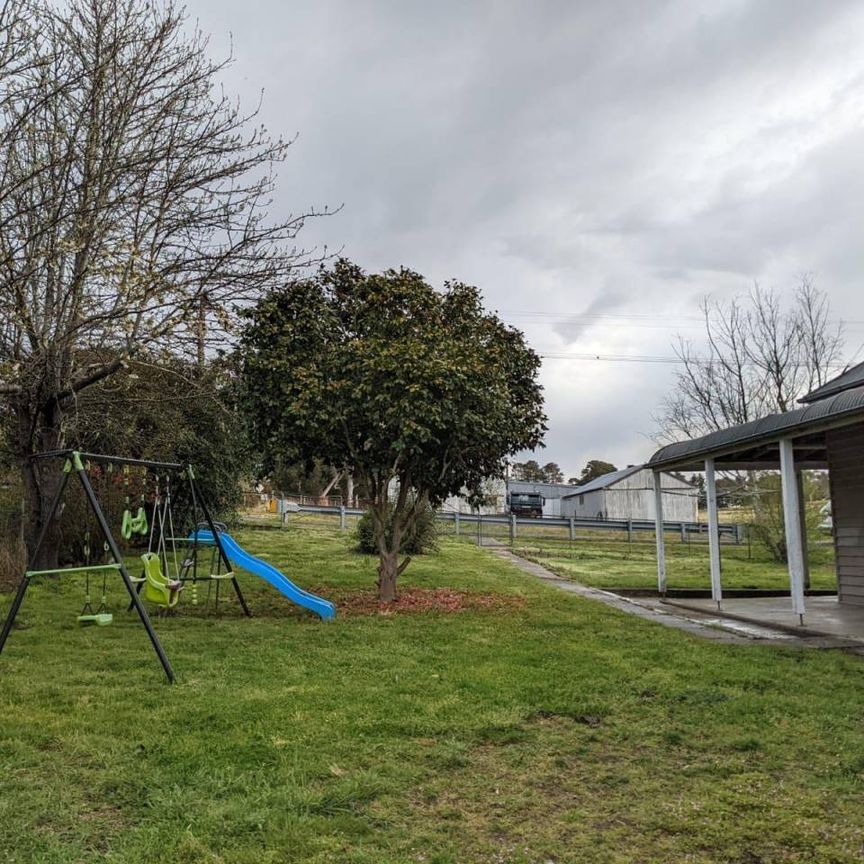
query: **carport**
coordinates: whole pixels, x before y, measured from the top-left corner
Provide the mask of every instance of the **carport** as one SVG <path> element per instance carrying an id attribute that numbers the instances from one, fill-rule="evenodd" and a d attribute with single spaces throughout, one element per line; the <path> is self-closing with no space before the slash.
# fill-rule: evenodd
<path id="1" fill-rule="evenodd" d="M 780 470 L 782 486 L 782 498 L 787 549 L 792 620 L 804 625 L 807 554 L 802 496 L 801 471 L 808 469 L 829 470 L 838 585 L 837 603 L 864 607 L 864 362 L 803 397 L 799 409 L 716 431 L 699 438 L 673 443 L 658 450 L 647 464 L 653 471 L 655 498 L 657 505 L 657 565 L 659 594 L 666 594 L 666 567 L 660 474 L 667 471 L 704 471 L 708 506 L 711 597 L 718 610 L 723 609 L 716 481 L 717 471 Z"/>

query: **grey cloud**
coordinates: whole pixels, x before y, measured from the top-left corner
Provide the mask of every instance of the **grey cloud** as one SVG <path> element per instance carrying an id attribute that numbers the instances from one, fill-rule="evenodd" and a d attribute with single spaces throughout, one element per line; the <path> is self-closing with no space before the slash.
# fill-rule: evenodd
<path id="1" fill-rule="evenodd" d="M 226 87 L 251 103 L 264 87 L 263 121 L 274 131 L 301 134 L 281 172 L 276 209 L 346 203 L 339 215 L 309 223 L 302 241 L 337 248 L 370 269 L 408 264 L 438 283 L 451 276 L 479 284 L 492 308 L 547 313 L 513 318 L 539 349 L 666 355 L 675 332 L 701 295 L 746 290 L 753 281 L 789 288 L 801 271 L 813 272 L 843 318 L 864 319 L 859 230 L 864 214 L 864 185 L 857 167 L 864 138 L 864 6 L 854 0 L 656 0 L 652 2 L 573 0 L 442 2 L 231 0 L 188 0 L 190 10 L 224 47 L 231 30 L 237 62 L 226 75 Z M 628 364 L 626 373 L 601 363 L 560 360 L 543 368 L 552 428 L 546 455 L 574 471 L 608 439 L 613 461 L 625 464 L 643 456 L 653 409 L 672 380 L 669 366 Z M 587 312 L 611 323 L 614 327 L 584 326 Z M 633 321 L 653 315 L 651 328 Z M 850 351 L 862 335 L 850 334 Z"/>

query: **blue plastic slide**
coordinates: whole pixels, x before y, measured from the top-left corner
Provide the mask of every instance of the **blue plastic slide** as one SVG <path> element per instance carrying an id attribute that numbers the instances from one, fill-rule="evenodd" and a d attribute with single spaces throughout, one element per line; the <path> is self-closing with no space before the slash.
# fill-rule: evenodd
<path id="1" fill-rule="evenodd" d="M 290 600 L 300 606 L 310 610 L 326 620 L 335 618 L 336 610 L 332 603 L 300 588 L 271 564 L 246 552 L 228 533 L 220 532 L 220 539 L 225 553 L 233 564 L 249 572 L 262 578 L 278 590 Z M 213 533 L 209 530 L 199 529 L 197 533 L 199 544 L 214 545 Z M 190 536 L 190 542 L 195 537 Z"/>

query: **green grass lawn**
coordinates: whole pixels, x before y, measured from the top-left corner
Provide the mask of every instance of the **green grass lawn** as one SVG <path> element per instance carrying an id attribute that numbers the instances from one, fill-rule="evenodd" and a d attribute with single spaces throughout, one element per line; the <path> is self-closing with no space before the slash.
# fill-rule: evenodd
<path id="1" fill-rule="evenodd" d="M 537 583 L 484 550 L 447 538 L 438 554 L 414 559 L 404 584 L 513 594 L 520 602 L 453 614 L 342 616 L 327 625 L 293 609 L 267 586 L 249 577 L 242 582 L 257 617 L 243 620 L 232 604 L 218 616 L 180 615 L 155 621 L 179 680 L 168 687 L 140 626 L 122 611 L 122 597 L 115 586 L 114 625 L 79 630 L 75 623 L 82 592 L 80 583 L 44 583 L 31 592 L 0 664 L 0 861 L 273 864 L 277 862 L 560 864 L 572 862 L 859 862 L 864 851 L 864 660 L 839 653 L 710 644 Z M 342 599 L 374 581 L 374 561 L 352 554 L 346 535 L 296 530 L 244 532 L 239 542 L 281 566 L 303 586 Z"/>
<path id="2" fill-rule="evenodd" d="M 581 537 L 572 543 L 559 538 L 529 535 L 516 537 L 513 549 L 520 555 L 537 561 L 560 575 L 595 587 L 657 589 L 656 556 L 653 535 L 642 535 L 631 544 L 621 539 L 604 536 L 590 538 Z M 725 588 L 757 588 L 788 589 L 789 580 L 787 566 L 771 560 L 765 551 L 757 545 L 736 544 L 724 541 L 721 549 L 722 583 Z M 666 541 L 667 581 L 669 588 L 710 588 L 710 573 L 707 543 L 703 539 L 683 544 L 669 534 Z M 830 541 L 810 544 L 811 586 L 815 589 L 836 589 L 836 575 Z"/>

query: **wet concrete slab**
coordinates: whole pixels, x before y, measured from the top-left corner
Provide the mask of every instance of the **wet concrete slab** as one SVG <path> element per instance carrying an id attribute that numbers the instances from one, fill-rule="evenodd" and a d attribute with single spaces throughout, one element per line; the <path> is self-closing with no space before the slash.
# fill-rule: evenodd
<path id="1" fill-rule="evenodd" d="M 790 597 L 761 597 L 724 599 L 719 610 L 716 603 L 709 599 L 667 599 L 664 605 L 692 612 L 714 615 L 720 618 L 739 621 L 746 625 L 779 629 L 791 634 L 806 638 L 836 639 L 859 644 L 864 648 L 864 608 L 840 603 L 836 596 L 805 597 L 805 612 L 802 623 L 793 612 Z"/>
<path id="2" fill-rule="evenodd" d="M 541 565 L 519 557 L 502 546 L 488 544 L 487 548 L 495 555 L 511 562 L 521 570 L 562 590 L 599 602 L 628 614 L 709 640 L 726 644 L 752 644 L 757 640 L 764 644 L 789 645 L 804 644 L 797 636 L 770 628 L 758 633 L 756 628 L 747 628 L 738 623 L 731 623 L 713 615 L 674 609 L 654 598 L 629 598 L 604 590 L 587 586 L 561 577 Z"/>
<path id="3" fill-rule="evenodd" d="M 847 636 L 841 631 L 852 630 L 853 615 L 848 614 L 848 608 L 841 607 L 838 613 L 836 597 L 809 597 L 805 628 L 792 623 L 791 602 L 789 598 L 753 598 L 726 601 L 721 612 L 711 600 L 670 601 L 659 598 L 634 598 L 618 595 L 613 592 L 587 586 L 559 576 L 541 565 L 515 555 L 502 545 L 487 544 L 486 548 L 495 555 L 509 561 L 521 570 L 562 590 L 599 602 L 628 614 L 709 640 L 729 644 L 757 644 L 792 647 L 841 650 L 864 655 L 864 610 L 857 616 L 861 623 L 859 636 Z M 776 621 L 769 616 L 764 620 L 746 615 L 727 614 L 727 609 L 738 603 L 767 605 L 774 609 Z M 820 608 L 824 610 L 820 622 L 838 618 L 850 622 L 833 632 L 810 629 L 811 605 L 814 621 Z"/>

